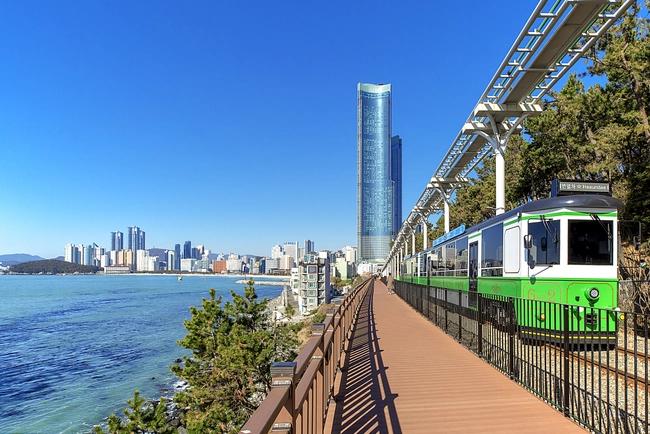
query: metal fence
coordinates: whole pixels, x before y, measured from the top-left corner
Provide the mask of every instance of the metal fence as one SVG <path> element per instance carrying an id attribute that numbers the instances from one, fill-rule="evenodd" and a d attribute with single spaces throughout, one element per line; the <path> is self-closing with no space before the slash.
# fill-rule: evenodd
<path id="1" fill-rule="evenodd" d="M 547 402 L 592 431 L 603 433 L 648 433 L 648 387 L 650 315 L 639 313 L 568 305 L 542 301 L 472 294 L 398 281 L 394 291 L 412 307 L 476 354 Z"/>
<path id="2" fill-rule="evenodd" d="M 322 434 L 329 404 L 334 388 L 336 377 L 344 361 L 342 356 L 349 342 L 349 337 L 355 324 L 362 301 L 374 283 L 373 279 L 367 279 L 352 290 L 339 305 L 329 311 L 326 316 L 324 322 L 312 325 L 312 334 L 299 353 L 295 361 L 274 363 L 271 368 L 272 387 L 265 399 L 241 429 L 240 434 L 265 434 L 270 433 L 301 434 Z"/>

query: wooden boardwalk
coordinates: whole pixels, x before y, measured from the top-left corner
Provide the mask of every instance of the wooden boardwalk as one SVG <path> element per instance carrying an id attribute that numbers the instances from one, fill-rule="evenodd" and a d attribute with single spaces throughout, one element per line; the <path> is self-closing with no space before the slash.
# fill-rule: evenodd
<path id="1" fill-rule="evenodd" d="M 336 385 L 335 398 L 328 411 L 325 433 L 448 433 L 452 432 L 513 433 L 584 433 L 584 430 L 467 350 L 411 308 L 396 295 L 388 295 L 385 285 L 377 281 L 362 306 L 342 372 Z"/>

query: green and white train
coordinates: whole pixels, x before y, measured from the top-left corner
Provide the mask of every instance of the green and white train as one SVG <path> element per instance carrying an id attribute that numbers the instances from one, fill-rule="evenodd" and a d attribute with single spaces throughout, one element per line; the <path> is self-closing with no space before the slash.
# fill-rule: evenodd
<path id="1" fill-rule="evenodd" d="M 615 341 L 618 296 L 617 253 L 618 248 L 617 211 L 622 204 L 616 199 L 606 195 L 582 194 L 549 198 L 531 202 L 466 229 L 462 226 L 435 240 L 429 250 L 403 258 L 397 280 L 433 288 L 433 296 L 462 310 L 476 310 L 481 293 L 481 313 L 497 324 L 507 315 L 508 306 L 516 306 L 514 313 L 518 332 L 525 338 L 557 343 L 566 337 L 560 311 L 555 306 L 570 305 L 569 338 L 595 343 L 610 344 Z M 526 303 L 507 303 L 503 300 L 526 300 Z"/>

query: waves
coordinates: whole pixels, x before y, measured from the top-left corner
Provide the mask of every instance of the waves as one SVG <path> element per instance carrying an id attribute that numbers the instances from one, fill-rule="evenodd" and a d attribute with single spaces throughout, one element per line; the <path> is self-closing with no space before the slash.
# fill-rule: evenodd
<path id="1" fill-rule="evenodd" d="M 96 276 L 0 276 L 0 292 L 3 302 L 0 308 L 0 412 L 0 432 L 83 432 L 117 409 L 122 409 L 136 387 L 149 398 L 159 396 L 162 389 L 169 389 L 175 381 L 169 370 L 170 363 L 184 353 L 175 343 L 184 335 L 183 320 L 189 316 L 189 305 L 199 305 L 211 286 L 227 298 L 231 289 L 242 289 L 233 279 L 189 279 L 179 283 L 174 276 L 149 276 L 136 279 Z M 260 296 L 276 296 L 280 288 L 260 288 Z"/>

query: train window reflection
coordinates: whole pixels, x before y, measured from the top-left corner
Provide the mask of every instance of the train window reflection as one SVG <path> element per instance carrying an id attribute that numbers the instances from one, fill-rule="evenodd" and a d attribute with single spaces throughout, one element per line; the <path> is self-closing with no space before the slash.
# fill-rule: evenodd
<path id="1" fill-rule="evenodd" d="M 482 246 L 481 273 L 482 276 L 501 276 L 503 271 L 503 224 L 501 223 L 486 229 L 482 230 L 482 239 L 481 248 Z"/>
<path id="2" fill-rule="evenodd" d="M 612 221 L 580 220 L 569 220 L 568 225 L 568 263 L 574 265 L 612 265 L 613 261 L 612 236 Z"/>
<path id="3" fill-rule="evenodd" d="M 560 222 L 557 220 L 547 220 L 539 222 L 529 222 L 528 228 L 528 232 L 532 237 L 532 247 L 529 251 L 530 258 L 538 265 L 545 265 L 560 264 Z"/>

